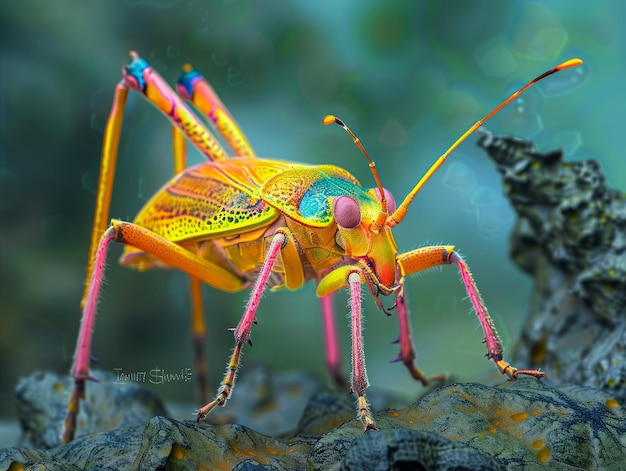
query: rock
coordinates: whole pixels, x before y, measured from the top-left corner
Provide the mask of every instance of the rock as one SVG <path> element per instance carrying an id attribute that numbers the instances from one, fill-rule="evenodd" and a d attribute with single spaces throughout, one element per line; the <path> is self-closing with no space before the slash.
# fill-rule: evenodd
<path id="1" fill-rule="evenodd" d="M 403 428 L 379 430 L 364 434 L 353 442 L 346 454 L 340 469 L 344 471 L 379 471 L 409 469 L 417 469 L 447 471 L 500 471 L 505 469 L 492 457 L 486 453 L 461 443 L 455 443 L 440 436 L 431 433 Z"/>
<path id="2" fill-rule="evenodd" d="M 539 153 L 529 141 L 483 133 L 478 143 L 496 163 L 503 178 L 505 192 L 518 216 L 512 236 L 511 256 L 520 267 L 534 278 L 535 284 L 528 317 L 515 358 L 516 362 L 532 368 L 542 368 L 555 384 L 571 383 L 602 388 L 617 399 L 626 400 L 626 194 L 608 187 L 597 161 L 564 162 L 562 151 Z"/>
<path id="3" fill-rule="evenodd" d="M 121 429 L 79 438 L 67 445 L 44 451 L 32 451 L 16 448 L 0 450 L 0 464 L 7 469 L 13 463 L 19 463 L 24 466 L 35 464 L 50 469 L 98 469 L 119 470 L 168 469 L 175 470 L 196 469 L 200 466 L 211 470 L 250 469 L 303 469 L 310 445 L 294 441 L 287 443 L 263 435 L 240 425 L 223 425 L 199 424 L 189 421 L 180 421 L 163 417 L 155 417 L 143 428 Z"/>
<path id="4" fill-rule="evenodd" d="M 236 393 L 226 408 L 220 408 L 208 417 L 208 422 L 217 424 L 234 423 L 247 426 L 268 436 L 280 436 L 293 432 L 311 396 L 320 389 L 319 383 L 310 375 L 300 372 L 273 374 L 264 366 L 251 364 L 238 381 Z M 115 373 L 93 370 L 92 374 L 99 382 L 88 384 L 86 398 L 81 404 L 81 410 L 78 418 L 76 437 L 122 428 L 143 427 L 148 420 L 159 415 L 185 419 L 193 417 L 198 405 L 165 405 L 151 389 L 141 382 L 119 381 Z M 49 372 L 38 372 L 21 380 L 16 387 L 16 407 L 24 435 L 21 445 L 29 448 L 48 449 L 60 445 L 60 433 L 73 380 L 70 376 L 61 377 Z"/>
<path id="5" fill-rule="evenodd" d="M 156 415 L 167 414 L 164 405 L 154 392 L 138 383 L 130 382 L 117 382 L 113 373 L 94 370 L 93 375 L 100 381 L 96 384 L 89 384 L 87 397 L 82 403 L 77 422 L 77 437 L 112 430 L 141 426 Z M 16 407 L 24 435 L 22 446 L 32 448 L 47 449 L 59 446 L 61 428 L 65 415 L 73 380 L 69 375 L 62 377 L 50 372 L 36 372 L 31 376 L 21 379 L 16 388 Z"/>
<path id="6" fill-rule="evenodd" d="M 8 469 L 12 462 L 23 465 L 44 464 L 50 469 L 81 469 L 88 467 L 107 469 L 184 469 L 198 467 L 213 469 L 310 469 L 327 470 L 356 469 L 368 463 L 373 467 L 361 469 L 399 469 L 422 466 L 416 469 L 465 469 L 459 466 L 467 465 L 474 469 L 538 469 L 545 465 L 558 469 L 619 469 L 616 464 L 626 462 L 626 417 L 623 406 L 611 396 L 593 388 L 573 386 L 550 387 L 543 381 L 525 377 L 494 387 L 477 384 L 453 384 L 434 391 L 406 408 L 385 410 L 375 415 L 380 431 L 363 433 L 362 424 L 355 418 L 352 401 L 343 394 L 319 393 L 312 398 L 303 415 L 296 435 L 285 438 L 272 438 L 241 425 L 214 425 L 157 416 L 144 425 L 85 435 L 67 445 L 41 451 L 24 448 L 0 449 L 0 469 Z M 350 419 L 336 428 L 334 422 L 343 418 Z"/>
<path id="7" fill-rule="evenodd" d="M 304 372 L 297 371 L 276 373 L 264 365 L 256 363 L 247 363 L 238 378 L 234 392 L 226 407 L 218 408 L 207 417 L 206 421 L 217 424 L 236 423 L 247 426 L 267 436 L 282 436 L 292 433 L 311 397 L 322 388 L 319 381 L 311 375 Z M 197 408 L 186 406 L 185 415 L 177 418 L 189 418 L 189 413 Z"/>
<path id="8" fill-rule="evenodd" d="M 617 465 L 626 462 L 626 416 L 623 409 L 613 397 L 595 389 L 571 386 L 555 389 L 533 378 L 521 378 L 515 381 L 509 381 L 495 388 L 474 383 L 449 385 L 431 393 L 407 408 L 383 411 L 375 416 L 379 428 L 387 430 L 396 428 L 429 433 L 418 437 L 418 450 L 407 448 L 405 435 L 397 437 L 387 434 L 380 435 L 380 442 L 375 446 L 367 439 L 368 446 L 351 450 L 363 434 L 360 422 L 356 418 L 322 437 L 314 446 L 310 459 L 313 469 L 340 470 L 346 453 L 363 453 L 363 458 L 354 457 L 357 463 L 360 458 L 374 463 L 390 459 L 390 454 L 394 447 L 400 447 L 416 461 L 422 452 L 430 457 L 436 456 L 442 461 L 425 469 L 437 469 L 448 465 L 456 453 L 471 453 L 467 447 L 487 453 L 506 469 L 533 469 L 548 465 L 553 469 L 603 470 L 618 469 Z M 450 448 L 439 436 L 458 444 L 462 449 Z M 476 461 L 483 466 L 493 466 L 487 461 Z M 446 450 L 447 455 L 433 450 Z"/>

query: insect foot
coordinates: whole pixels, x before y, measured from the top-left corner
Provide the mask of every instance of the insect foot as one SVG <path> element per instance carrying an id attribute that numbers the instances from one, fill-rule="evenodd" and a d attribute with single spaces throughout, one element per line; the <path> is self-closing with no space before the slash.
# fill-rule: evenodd
<path id="1" fill-rule="evenodd" d="M 538 370 L 527 370 L 529 369 L 520 370 L 512 366 L 508 363 L 502 360 L 498 360 L 496 363 L 498 370 L 503 374 L 514 380 L 517 379 L 520 374 L 532 376 L 538 379 L 548 377 L 545 373 Z"/>

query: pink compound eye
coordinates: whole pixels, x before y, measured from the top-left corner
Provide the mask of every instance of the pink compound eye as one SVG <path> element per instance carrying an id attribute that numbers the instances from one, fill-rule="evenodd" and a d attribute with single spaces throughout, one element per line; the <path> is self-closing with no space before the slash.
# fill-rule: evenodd
<path id="1" fill-rule="evenodd" d="M 333 200 L 333 212 L 336 223 L 341 227 L 347 229 L 351 229 L 356 227 L 360 224 L 361 218 L 361 214 L 359 206 L 354 198 L 347 196 L 339 196 Z"/>
<path id="2" fill-rule="evenodd" d="M 395 199 L 393 195 L 390 191 L 385 188 L 383 188 L 384 193 L 388 208 L 388 214 L 390 215 L 394 213 L 396 209 L 396 204 Z M 380 199 L 380 192 L 376 187 L 375 192 L 378 198 Z"/>

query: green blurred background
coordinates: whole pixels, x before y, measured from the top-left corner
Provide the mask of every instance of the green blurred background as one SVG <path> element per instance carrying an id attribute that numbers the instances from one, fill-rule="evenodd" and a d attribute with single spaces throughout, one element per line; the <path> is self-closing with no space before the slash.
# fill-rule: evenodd
<path id="1" fill-rule="evenodd" d="M 626 189 L 626 165 L 616 146 L 624 129 L 624 75 L 626 4 L 619 1 L 574 2 L 490 1 L 436 2 L 314 1 L 84 0 L 0 2 L 0 381 L 0 417 L 13 416 L 12 391 L 18 378 L 43 368 L 65 374 L 70 368 L 80 316 L 79 303 L 83 283 L 103 129 L 121 67 L 128 62 L 128 50 L 135 49 L 170 82 L 176 81 L 183 62 L 192 62 L 211 82 L 247 134 L 259 156 L 311 163 L 336 163 L 348 169 L 368 187 L 373 182 L 363 158 L 340 128 L 324 128 L 319 121 L 328 112 L 342 117 L 360 137 L 377 162 L 384 184 L 401 199 L 439 154 L 468 127 L 526 81 L 568 57 L 581 56 L 585 64 L 544 81 L 486 125 L 492 131 L 533 139 L 543 151 L 562 146 L 570 159 L 597 158 L 613 186 Z M 395 234 L 401 251 L 429 243 L 453 243 L 466 256 L 510 353 L 528 309 L 532 281 L 513 266 L 508 257 L 507 239 L 514 217 L 502 194 L 499 176 L 472 136 L 424 188 Z M 121 248 L 113 247 L 97 323 L 93 351 L 104 370 L 144 371 L 157 367 L 173 371 L 193 366 L 186 276 L 173 272 L 157 271 L 141 274 L 115 265 Z M 482 335 L 454 266 L 417 276 L 407 281 L 420 366 L 429 374 L 447 371 L 462 380 L 481 379 L 494 368 L 483 357 Z M 254 348 L 245 347 L 244 368 L 251 361 L 267 362 L 277 368 L 309 370 L 325 380 L 320 309 L 311 284 L 296 292 L 268 293 L 263 300 L 253 332 Z M 170 130 L 165 118 L 134 94 L 126 110 L 111 216 L 129 220 L 172 173 Z M 370 383 L 413 397 L 421 390 L 401 365 L 387 363 L 396 353 L 397 322 L 378 311 L 369 298 L 365 303 L 365 344 Z M 227 294 L 206 288 L 210 377 L 217 385 L 233 342 L 227 329 L 237 323 L 248 293 Z M 193 401 L 196 390 L 191 383 L 173 383 L 154 387 L 168 399 Z M 345 292 L 336 296 L 337 317 L 345 355 L 349 359 L 349 335 Z M 201 158 L 191 149 L 192 162 Z"/>

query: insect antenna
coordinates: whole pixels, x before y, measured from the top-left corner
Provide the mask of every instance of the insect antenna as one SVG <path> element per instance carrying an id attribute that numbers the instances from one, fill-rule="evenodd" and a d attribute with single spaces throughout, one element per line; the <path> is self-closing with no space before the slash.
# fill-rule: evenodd
<path id="1" fill-rule="evenodd" d="M 532 80 L 518 90 L 484 117 L 478 121 L 472 126 L 459 138 L 454 142 L 452 146 L 441 155 L 427 171 L 391 216 L 387 219 L 387 223 L 391 228 L 400 223 L 406 215 L 408 208 L 415 196 L 423 186 L 443 164 L 450 153 L 456 149 L 464 140 L 483 124 L 527 89 L 540 80 L 553 74 L 561 70 L 580 65 L 584 62 L 578 58 L 574 58 L 566 61 L 543 73 Z"/>
<path id="2" fill-rule="evenodd" d="M 328 115 L 323 118 L 322 122 L 324 125 L 337 124 L 343 128 L 350 136 L 353 140 L 355 145 L 358 147 L 369 163 L 369 167 L 377 186 L 379 193 L 379 197 L 381 204 L 381 211 L 374 223 L 375 227 L 379 230 L 383 227 L 387 219 L 388 211 L 388 207 L 386 198 L 376 165 L 370 157 L 359 139 L 348 127 L 342 120 L 332 115 Z"/>

